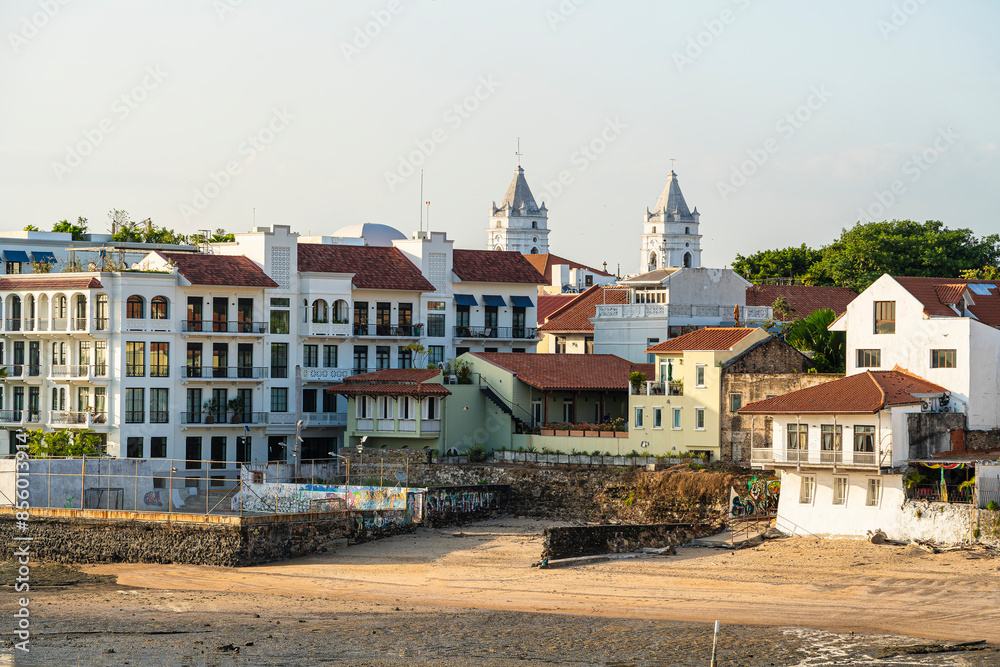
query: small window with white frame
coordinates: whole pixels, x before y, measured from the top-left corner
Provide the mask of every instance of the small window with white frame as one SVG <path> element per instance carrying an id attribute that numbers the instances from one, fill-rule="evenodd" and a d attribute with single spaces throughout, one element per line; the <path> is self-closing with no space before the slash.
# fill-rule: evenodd
<path id="1" fill-rule="evenodd" d="M 835 476 L 834 479 L 832 504 L 837 505 L 846 505 L 848 488 L 848 478 L 845 476 Z"/>
<path id="2" fill-rule="evenodd" d="M 955 349 L 932 349 L 930 367 L 933 368 L 957 368 L 957 353 Z"/>
<path id="3" fill-rule="evenodd" d="M 812 504 L 814 498 L 815 486 L 815 476 L 803 476 L 801 479 L 799 502 L 801 504 Z"/>
<path id="4" fill-rule="evenodd" d="M 696 373 L 696 387 L 704 387 L 705 383 L 706 375 L 705 377 L 706 366 L 702 364 L 698 364 L 695 369 Z"/>
<path id="5" fill-rule="evenodd" d="M 705 430 L 705 415 L 706 409 L 702 407 L 696 407 L 695 410 L 695 430 Z"/>
<path id="6" fill-rule="evenodd" d="M 636 429 L 640 429 L 644 428 L 643 423 L 643 407 L 636 407 L 635 410 L 634 422 L 634 426 Z"/>
<path id="7" fill-rule="evenodd" d="M 662 429 L 662 408 L 658 407 L 653 407 L 653 429 Z"/>
<path id="8" fill-rule="evenodd" d="M 735 413 L 742 407 L 742 394 L 738 393 L 730 393 L 730 412 Z"/>
<path id="9" fill-rule="evenodd" d="M 866 506 L 871 507 L 878 507 L 880 503 L 881 487 L 881 480 L 877 478 L 869 478 L 867 481 L 867 485 Z"/>
<path id="10" fill-rule="evenodd" d="M 682 408 L 676 407 L 672 409 L 672 430 L 682 430 Z"/>

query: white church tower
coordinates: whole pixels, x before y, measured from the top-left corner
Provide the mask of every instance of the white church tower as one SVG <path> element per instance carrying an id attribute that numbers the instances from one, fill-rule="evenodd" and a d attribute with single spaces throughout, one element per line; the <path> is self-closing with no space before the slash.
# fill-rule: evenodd
<path id="1" fill-rule="evenodd" d="M 507 190 L 505 195 L 499 206 L 493 201 L 488 231 L 487 248 L 492 250 L 515 251 L 525 254 L 547 254 L 549 250 L 547 219 L 547 211 L 544 202 L 538 207 L 524 177 L 524 169 L 518 165 L 515 175 Z"/>
<path id="2" fill-rule="evenodd" d="M 699 223 L 700 215 L 695 207 L 694 212 L 690 211 L 681 192 L 676 173 L 671 171 L 666 184 L 653 210 L 646 209 L 641 243 L 640 274 L 660 268 L 681 267 L 701 267 L 701 258 Z"/>

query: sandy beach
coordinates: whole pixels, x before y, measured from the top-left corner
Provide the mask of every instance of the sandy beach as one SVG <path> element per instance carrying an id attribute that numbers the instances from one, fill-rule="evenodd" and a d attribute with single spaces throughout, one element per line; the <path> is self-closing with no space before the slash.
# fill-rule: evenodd
<path id="1" fill-rule="evenodd" d="M 597 628 L 619 627 L 629 637 L 646 623 L 670 629 L 676 639 L 688 631 L 700 652 L 710 645 L 710 633 L 692 623 L 723 622 L 734 654 L 733 638 L 743 632 L 742 650 L 760 653 L 794 628 L 861 636 L 890 634 L 921 638 L 907 643 L 987 641 L 1000 645 L 1000 559 L 982 551 L 930 554 L 913 546 L 873 545 L 865 541 L 782 538 L 737 551 L 687 547 L 670 556 L 623 560 L 544 570 L 530 566 L 540 558 L 543 522 L 505 517 L 458 529 L 419 529 L 414 533 L 289 561 L 242 569 L 173 565 L 122 564 L 81 566 L 82 572 L 117 576 L 117 584 L 94 584 L 36 593 L 36 618 L 47 624 L 36 644 L 44 648 L 46 631 L 69 637 L 89 623 L 124 635 L 154 632 L 143 640 L 150 650 L 171 633 L 204 633 L 206 639 L 178 641 L 177 649 L 219 657 L 219 645 L 245 646 L 233 656 L 248 660 L 268 634 L 308 645 L 309 632 L 327 635 L 333 626 L 356 639 L 359 632 L 375 634 L 386 627 L 397 627 L 401 638 L 418 626 L 429 636 L 472 623 L 481 641 L 487 627 L 473 619 L 490 618 L 489 627 L 507 628 L 538 650 L 517 628 L 538 626 L 541 634 L 580 625 L 576 636 L 591 637 Z M 361 656 L 337 664 L 412 664 L 417 654 L 439 664 L 469 656 L 469 643 L 454 653 L 421 645 L 415 636 L 401 643 L 400 663 L 392 661 L 392 642 L 378 653 L 387 663 L 364 661 Z M 1000 652 L 992 649 L 941 662 L 904 662 L 899 664 L 1000 664 Z M 750 658 L 724 664 L 797 664 L 801 657 L 771 655 L 769 663 Z M 616 664 L 689 664 L 676 657 L 661 663 L 637 656 Z M 84 633 L 62 649 L 92 650 Z M 550 646 L 555 663 L 567 661 L 557 642 Z M 580 654 L 580 664 L 606 664 L 593 655 Z M 865 639 L 873 648 L 902 639 Z M 236 639 L 222 642 L 227 627 Z M 406 645 L 416 651 L 406 661 Z M 577 641 L 573 650 L 583 651 L 585 644 Z M 509 659 L 501 649 L 495 659 Z M 614 645 L 610 636 L 600 646 Z"/>

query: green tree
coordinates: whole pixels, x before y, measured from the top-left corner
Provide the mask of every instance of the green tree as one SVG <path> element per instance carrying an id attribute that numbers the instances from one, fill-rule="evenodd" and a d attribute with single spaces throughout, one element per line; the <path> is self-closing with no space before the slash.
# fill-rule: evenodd
<path id="1" fill-rule="evenodd" d="M 1000 267 L 994 266 L 985 266 L 980 268 L 967 270 L 962 272 L 960 277 L 967 280 L 1000 280 Z"/>
<path id="2" fill-rule="evenodd" d="M 836 318 L 836 313 L 831 309 L 820 309 L 812 313 L 807 317 L 796 320 L 786 335 L 786 341 L 800 351 L 810 351 L 814 353 L 813 364 L 818 372 L 827 373 L 841 373 L 845 371 L 846 361 L 846 333 L 830 331 L 829 327 Z"/>
<path id="3" fill-rule="evenodd" d="M 30 224 L 23 227 L 22 231 L 40 231 L 38 227 Z"/>
<path id="4" fill-rule="evenodd" d="M 99 453 L 100 443 L 100 438 L 98 434 L 92 431 L 62 429 L 58 431 L 46 432 L 38 429 L 27 432 L 27 440 L 30 456 L 37 458 L 66 457 L 77 457 L 95 455 Z"/>
<path id="5" fill-rule="evenodd" d="M 123 210 L 113 209 L 108 213 L 112 229 L 112 242 L 138 242 L 158 244 L 173 244 L 185 245 L 190 242 L 187 237 L 167 228 L 158 226 L 149 218 L 139 222 L 132 221 L 128 212 Z"/>
<path id="6" fill-rule="evenodd" d="M 751 282 L 760 283 L 769 279 L 782 278 L 801 280 L 809 284 L 822 284 L 822 277 L 812 275 L 811 270 L 822 258 L 823 251 L 810 248 L 803 244 L 800 246 L 760 251 L 748 256 L 737 254 L 732 266 L 733 270 Z"/>
<path id="7" fill-rule="evenodd" d="M 61 221 L 55 224 L 51 231 L 55 232 L 72 233 L 72 240 L 83 240 L 82 236 L 88 232 L 88 221 L 86 217 L 79 216 L 76 224 L 71 223 L 66 220 Z"/>
<path id="8" fill-rule="evenodd" d="M 995 234 L 978 238 L 968 229 L 948 229 L 940 221 L 914 222 L 907 219 L 859 224 L 850 229 L 844 229 L 839 239 L 823 249 L 823 259 L 812 268 L 813 272 L 828 275 L 836 285 L 849 288 L 860 293 L 883 274 L 909 276 L 957 277 L 967 268 L 995 265 L 1000 258 L 1000 235 Z"/>
<path id="9" fill-rule="evenodd" d="M 206 239 L 204 233 L 198 233 L 192 234 L 189 238 L 191 244 L 197 245 L 203 243 L 216 243 L 235 242 L 235 234 L 227 232 L 223 228 L 218 228 Z"/>

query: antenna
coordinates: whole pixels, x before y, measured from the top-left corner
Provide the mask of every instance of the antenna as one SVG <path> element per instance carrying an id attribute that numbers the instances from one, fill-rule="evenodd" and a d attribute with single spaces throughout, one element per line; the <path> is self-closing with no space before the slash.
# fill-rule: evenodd
<path id="1" fill-rule="evenodd" d="M 520 151 L 520 139 L 518 136 L 517 141 L 517 149 L 515 153 L 515 154 L 517 158 L 517 166 L 520 167 L 520 158 L 522 157 L 522 153 Z"/>
<path id="2" fill-rule="evenodd" d="M 671 164 L 671 170 L 673 173 L 675 159 L 671 158 L 670 160 Z"/>
<path id="3" fill-rule="evenodd" d="M 420 201 L 423 201 L 423 192 L 424 172 L 421 168 L 420 189 Z M 423 232 L 423 209 L 421 206 L 420 213 L 420 225 L 419 230 Z"/>

